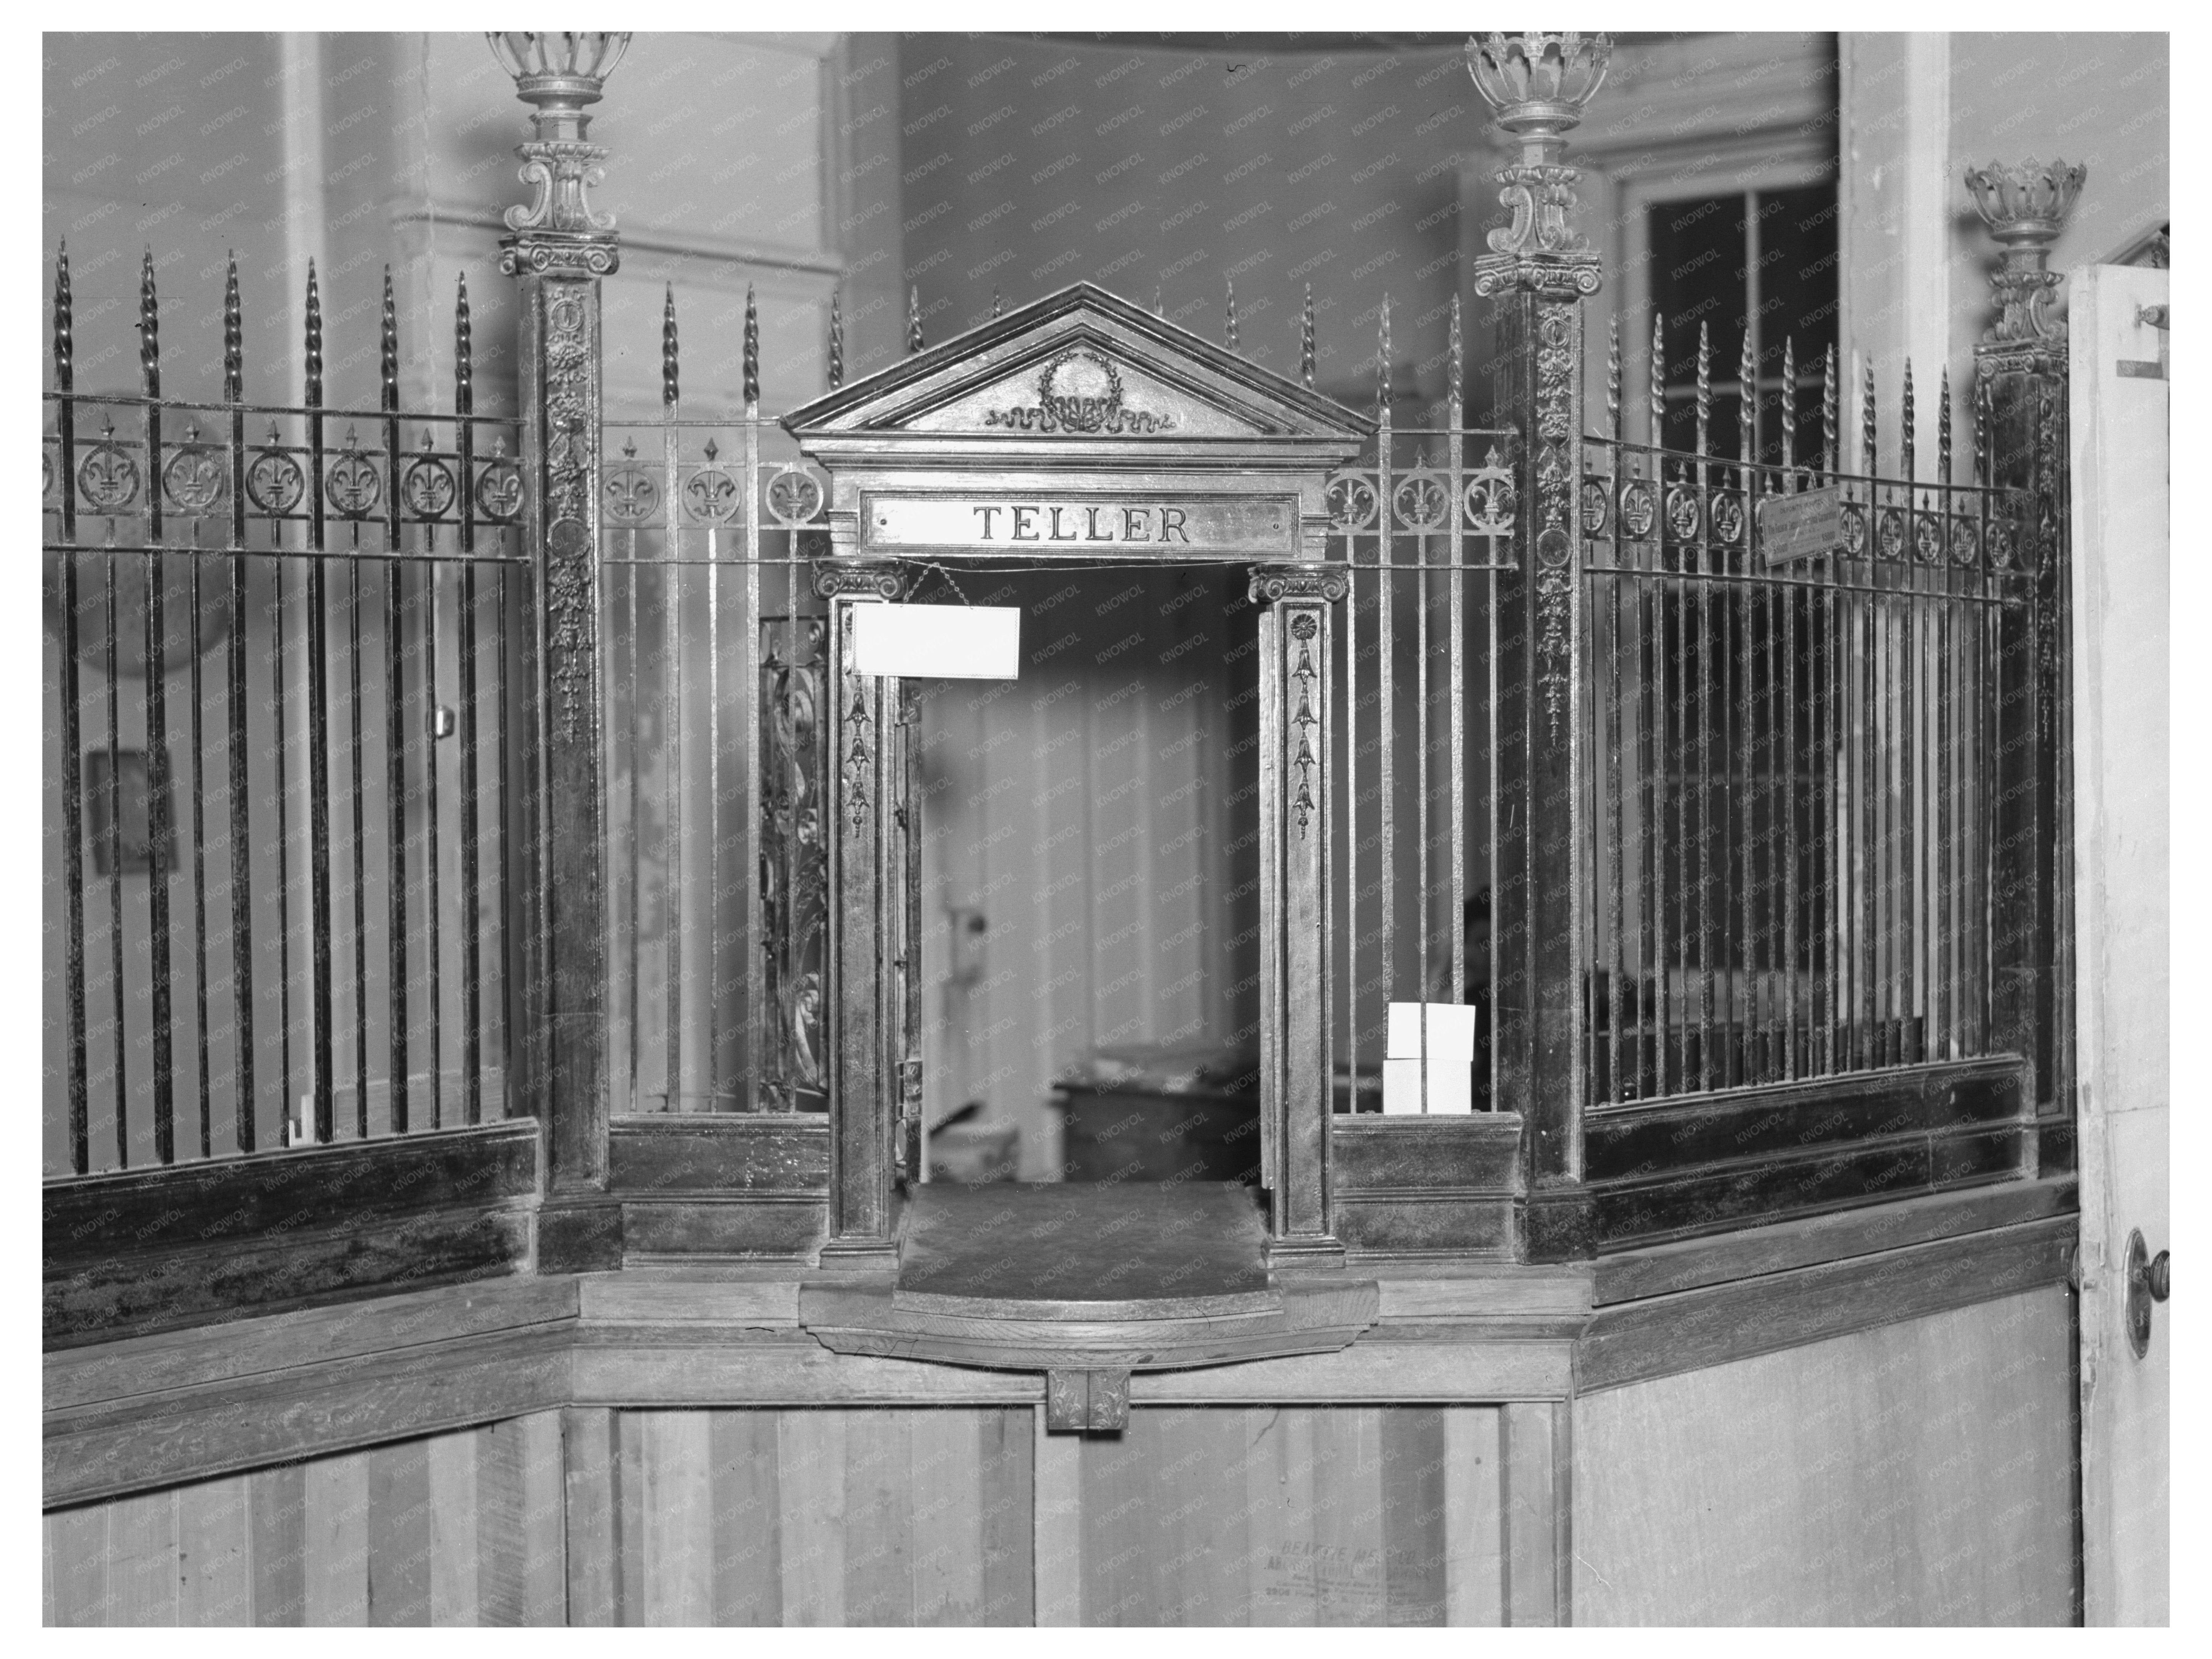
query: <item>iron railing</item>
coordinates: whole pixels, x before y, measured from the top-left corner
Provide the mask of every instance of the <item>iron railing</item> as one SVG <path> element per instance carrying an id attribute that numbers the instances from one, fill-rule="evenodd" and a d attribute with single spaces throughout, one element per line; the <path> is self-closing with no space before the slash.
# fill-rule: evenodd
<path id="1" fill-rule="evenodd" d="M 44 1167 L 53 1176 L 495 1121 L 507 1113 L 513 1012 L 507 927 L 518 895 L 508 854 L 528 680 L 506 621 L 520 609 L 519 512 L 524 494 L 514 421 L 474 413 L 468 296 L 457 295 L 453 404 L 445 412 L 402 409 L 396 312 L 386 272 L 376 409 L 325 406 L 320 301 L 312 268 L 306 294 L 302 404 L 244 401 L 243 304 L 234 261 L 226 283 L 222 393 L 201 401 L 164 394 L 153 256 L 140 279 L 138 394 L 79 392 L 67 250 L 57 260 L 43 477 L 48 666 L 44 692 L 47 1024 Z"/>

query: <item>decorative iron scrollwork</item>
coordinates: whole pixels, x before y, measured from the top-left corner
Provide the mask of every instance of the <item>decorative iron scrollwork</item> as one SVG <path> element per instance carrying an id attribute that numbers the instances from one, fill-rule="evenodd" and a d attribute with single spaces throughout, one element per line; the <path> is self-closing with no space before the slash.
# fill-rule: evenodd
<path id="1" fill-rule="evenodd" d="M 246 480 L 247 496 L 255 507 L 270 516 L 283 516 L 296 508 L 304 496 L 306 487 L 304 469 L 289 454 L 272 447 L 258 450 L 247 468 Z"/>
<path id="2" fill-rule="evenodd" d="M 1695 491 L 1687 485 L 1678 484 L 1668 489 L 1666 497 L 1666 514 L 1668 529 L 1678 540 L 1688 541 L 1696 538 L 1700 524 L 1699 505 Z"/>
<path id="3" fill-rule="evenodd" d="M 162 467 L 163 492 L 173 507 L 186 515 L 204 514 L 224 497 L 228 474 L 222 449 L 199 443 L 197 426 L 188 428 L 185 444 L 174 452 Z"/>
<path id="4" fill-rule="evenodd" d="M 433 520 L 443 518 L 451 509 L 459 494 L 454 473 L 441 459 L 426 455 L 411 461 L 402 474 L 402 500 L 418 520 Z"/>
<path id="5" fill-rule="evenodd" d="M 743 507 L 744 499 L 737 477 L 726 468 L 716 465 L 717 448 L 710 439 L 704 449 L 708 465 L 694 472 L 684 483 L 683 493 L 686 507 L 697 521 L 712 525 L 728 523 L 735 518 Z"/>
<path id="6" fill-rule="evenodd" d="M 1847 504 L 1841 509 L 1841 533 L 1845 554 L 1855 558 L 1864 551 L 1867 540 L 1867 526 L 1864 509 L 1855 504 Z"/>
<path id="7" fill-rule="evenodd" d="M 1975 520 L 1965 514 L 1957 514 L 1952 520 L 1950 538 L 1950 555 L 1954 564 L 1971 567 L 1979 553 L 1979 532 Z"/>
<path id="8" fill-rule="evenodd" d="M 1734 545 L 1741 540 L 1744 531 L 1745 517 L 1741 496 L 1732 489 L 1715 492 L 1710 505 L 1710 520 L 1715 538 L 1723 544 Z"/>
<path id="9" fill-rule="evenodd" d="M 1650 537 L 1656 521 L 1657 510 L 1653 487 L 1643 480 L 1632 480 L 1620 486 L 1620 520 L 1624 532 L 1631 539 L 1642 540 Z"/>
<path id="10" fill-rule="evenodd" d="M 1486 462 L 1468 482 L 1463 493 L 1470 533 L 1501 538 L 1512 533 L 1518 497 L 1511 471 L 1503 462 L 1495 445 L 1488 450 Z"/>
<path id="11" fill-rule="evenodd" d="M 343 517 L 359 520 L 373 512 L 382 499 L 383 487 L 380 473 L 370 458 L 358 447 L 355 430 L 349 427 L 345 447 L 327 467 L 325 477 L 326 496 L 331 506 Z"/>
<path id="12" fill-rule="evenodd" d="M 1882 509 L 1878 519 L 1877 542 L 1880 556 L 1884 559 L 1896 560 L 1902 554 L 1905 544 L 1905 532 L 1902 514 L 1894 507 Z"/>
<path id="13" fill-rule="evenodd" d="M 1327 483 L 1325 500 L 1330 514 L 1329 528 L 1332 534 L 1346 535 L 1364 532 L 1375 525 L 1379 501 L 1375 487 L 1363 474 L 1340 471 L 1332 476 Z"/>
<path id="14" fill-rule="evenodd" d="M 634 442 L 626 442 L 623 448 L 624 464 L 610 473 L 604 484 L 607 514 L 618 523 L 634 526 L 651 519 L 661 501 L 659 486 L 652 475 L 635 463 L 635 447 Z"/>
<path id="15" fill-rule="evenodd" d="M 825 490 L 820 477 L 811 470 L 797 464 L 787 464 L 769 477 L 763 489 L 763 501 L 773 521 L 780 526 L 791 528 L 804 527 L 817 521 L 825 501 Z"/>
<path id="16" fill-rule="evenodd" d="M 763 747 L 761 876 L 763 969 L 772 1018 L 767 1063 L 762 1067 L 763 1091 L 774 1109 L 797 1109 L 800 1095 L 820 1098 L 825 1091 L 821 998 L 828 870 L 821 823 L 824 734 L 823 719 L 824 625 L 818 617 L 793 622 L 763 622 Z"/>
<path id="17" fill-rule="evenodd" d="M 504 438 L 495 441 L 495 456 L 481 467 L 474 490 L 477 505 L 487 519 L 497 523 L 512 523 L 520 510 L 524 491 L 524 482 L 519 465 L 504 455 Z"/>
<path id="18" fill-rule="evenodd" d="M 102 438 L 93 445 L 77 468 L 77 484 L 82 496 L 95 513 L 113 515 L 130 509 L 137 501 L 141 484 L 138 465 L 123 447 L 113 441 L 112 424 L 106 428 Z"/>
<path id="19" fill-rule="evenodd" d="M 1913 540 L 1916 555 L 1922 562 L 1936 563 L 1942 558 L 1944 544 L 1944 526 L 1942 519 L 1932 512 L 1923 509 L 1916 521 Z"/>
<path id="20" fill-rule="evenodd" d="M 1443 526 L 1449 511 L 1449 492 L 1443 479 L 1433 472 L 1418 471 L 1406 475 L 1393 491 L 1394 516 L 1398 528 L 1417 534 L 1433 532 Z"/>
<path id="21" fill-rule="evenodd" d="M 1587 538 L 1601 538 L 1608 535 L 1610 498 L 1603 479 L 1596 477 L 1584 478 L 1581 492 L 1581 520 L 1583 534 Z"/>

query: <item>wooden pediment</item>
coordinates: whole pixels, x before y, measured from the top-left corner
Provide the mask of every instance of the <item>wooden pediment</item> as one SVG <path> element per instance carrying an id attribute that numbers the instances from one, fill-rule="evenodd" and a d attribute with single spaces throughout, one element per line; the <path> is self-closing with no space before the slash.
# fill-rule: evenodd
<path id="1" fill-rule="evenodd" d="M 1182 447 L 1194 457 L 1225 447 L 1248 463 L 1276 451 L 1285 464 L 1314 466 L 1349 456 L 1374 428 L 1372 421 L 1103 289 L 1079 283 L 816 400 L 785 417 L 784 424 L 810 453 L 854 460 L 868 453 L 907 456 L 917 450 L 955 455 L 1016 449 L 1033 459 L 1128 456 Z"/>

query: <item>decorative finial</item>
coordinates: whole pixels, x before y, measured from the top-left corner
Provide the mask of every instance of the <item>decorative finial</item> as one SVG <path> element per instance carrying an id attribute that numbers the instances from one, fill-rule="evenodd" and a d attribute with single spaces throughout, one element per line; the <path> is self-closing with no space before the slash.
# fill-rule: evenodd
<path id="1" fill-rule="evenodd" d="M 1448 318 L 1448 398 L 1455 409 L 1463 402 L 1464 364 L 1462 318 L 1460 296 L 1455 289 L 1450 297 Z M 1617 319 L 1614 337 L 1617 347 Z"/>
<path id="2" fill-rule="evenodd" d="M 1938 443 L 1938 482 L 1947 486 L 1952 483 L 1953 462 L 1953 416 L 1948 365 L 1942 371 L 1939 380 Z"/>
<path id="3" fill-rule="evenodd" d="M 1908 483 L 1916 477 L 1914 387 L 1911 360 L 1909 356 L 1905 360 L 1901 411 L 1901 477 Z"/>
<path id="4" fill-rule="evenodd" d="M 1794 468 L 1796 425 L 1796 389 L 1794 350 L 1794 336 L 1785 337 L 1781 406 L 1781 462 L 1785 471 Z"/>
<path id="5" fill-rule="evenodd" d="M 152 400 L 161 397 L 158 337 L 159 323 L 154 263 L 149 246 L 143 256 L 140 302 L 141 362 L 144 395 Z"/>
<path id="6" fill-rule="evenodd" d="M 1156 315 L 1164 319 L 1166 315 L 1164 302 L 1164 289 L 1156 284 L 1155 298 L 1153 308 Z"/>
<path id="7" fill-rule="evenodd" d="M 458 278 L 455 319 L 455 410 L 461 416 L 472 413 L 472 343 L 471 319 L 465 272 L 460 272 Z"/>
<path id="8" fill-rule="evenodd" d="M 1583 110 L 1605 79 L 1612 44 L 1608 34 L 1568 32 L 1469 36 L 1465 51 L 1470 77 L 1503 128 L 1520 143 L 1521 155 L 1497 174 L 1500 203 L 1512 212 L 1511 224 L 1489 232 L 1489 252 L 1476 260 L 1476 293 L 1487 295 L 1507 287 L 1524 287 L 1561 298 L 1595 294 L 1601 282 L 1597 258 L 1570 226 L 1577 173 L 1563 163 L 1566 134 L 1580 123 Z"/>
<path id="9" fill-rule="evenodd" d="M 390 266 L 384 269 L 380 329 L 381 409 L 391 412 L 398 409 L 398 353 L 395 302 Z"/>
<path id="10" fill-rule="evenodd" d="M 1665 366 L 1663 314 L 1655 306 L 1652 319 L 1651 343 L 1647 374 L 1648 444 L 1656 450 L 1662 446 L 1664 426 L 1664 400 Z M 1655 477 L 1658 460 L 1654 457 Z"/>
<path id="11" fill-rule="evenodd" d="M 524 164 L 519 176 L 538 192 L 530 206 L 507 209 L 504 221 L 514 235 L 502 239 L 502 270 L 580 269 L 596 276 L 611 274 L 617 264 L 613 215 L 593 212 L 585 192 L 601 180 L 605 148 L 588 142 L 586 106 L 601 99 L 605 80 L 623 56 L 631 38 L 629 32 L 548 33 L 509 32 L 485 35 L 495 58 L 514 79 L 517 97 L 532 106 L 532 140 L 517 148 Z"/>
<path id="12" fill-rule="evenodd" d="M 841 288 L 833 288 L 830 302 L 828 341 L 828 386 L 832 392 L 840 389 L 844 377 L 844 346 Z"/>
<path id="13" fill-rule="evenodd" d="M 1239 346 L 1237 321 L 1233 278 L 1227 282 L 1224 336 L 1225 348 L 1233 352 L 1237 350 Z"/>
<path id="14" fill-rule="evenodd" d="M 1759 408 L 1755 357 L 1753 351 L 1750 331 L 1747 328 L 1742 337 L 1739 361 L 1739 461 L 1747 465 L 1756 460 Z M 1747 473 L 1742 481 L 1747 488 L 1750 485 Z"/>
<path id="15" fill-rule="evenodd" d="M 999 288 L 995 284 L 993 292 L 988 319 L 995 320 L 1003 314 L 1003 303 Z"/>
<path id="16" fill-rule="evenodd" d="M 1987 430 L 1989 381 L 1980 374 L 1978 362 L 1973 386 L 1972 480 L 1976 485 L 1986 488 L 1989 483 Z"/>
<path id="17" fill-rule="evenodd" d="M 242 307 L 234 251 L 228 252 L 224 303 L 224 343 L 223 400 L 232 404 L 242 401 Z"/>
<path id="18" fill-rule="evenodd" d="M 664 407 L 672 413 L 678 404 L 680 388 L 678 330 L 672 285 L 671 282 L 665 288 L 662 337 L 662 393 Z"/>
<path id="19" fill-rule="evenodd" d="M 1711 404 L 1711 351 L 1708 324 L 1700 321 L 1696 364 L 1696 428 L 1694 449 L 1700 457 L 1710 453 L 1710 420 Z"/>
<path id="20" fill-rule="evenodd" d="M 1388 411 L 1392 399 L 1390 314 L 1389 299 L 1386 294 L 1382 304 L 1379 319 L 1376 366 L 1378 409 Z"/>
<path id="21" fill-rule="evenodd" d="M 1840 406 L 1837 349 L 1832 342 L 1826 349 L 1823 387 L 1822 428 L 1826 473 L 1832 477 L 1840 471 Z"/>
<path id="22" fill-rule="evenodd" d="M 315 266 L 312 258 L 308 261 L 306 306 L 306 335 L 305 341 L 306 403 L 311 407 L 319 407 L 323 399 L 323 362 L 322 317 Z"/>
<path id="23" fill-rule="evenodd" d="M 1862 471 L 1869 477 L 1873 476 L 1878 466 L 1877 418 L 1874 365 L 1870 357 L 1863 365 L 1862 395 Z"/>
<path id="24" fill-rule="evenodd" d="M 2031 159 L 2017 167 L 1999 162 L 1966 168 L 1964 177 L 1978 210 L 2001 249 L 2001 268 L 1990 278 L 2000 307 L 1999 316 L 1984 337 L 1987 346 L 2035 344 L 2063 338 L 2063 327 L 2044 315 L 2045 300 L 2063 277 L 2047 269 L 2049 253 L 2086 179 L 2086 166 L 2056 161 L 2046 167 Z"/>
<path id="25" fill-rule="evenodd" d="M 1316 341 L 1312 290 L 1310 282 L 1305 287 L 1301 324 L 1300 362 L 1303 383 L 1309 391 L 1315 389 L 1316 372 Z"/>
<path id="26" fill-rule="evenodd" d="M 921 353 L 926 349 L 920 303 L 918 284 L 910 288 L 907 347 L 910 355 Z"/>
<path id="27" fill-rule="evenodd" d="M 59 246 L 55 276 L 53 307 L 53 349 L 58 391 L 66 395 L 73 391 L 73 301 L 65 239 Z"/>
<path id="28" fill-rule="evenodd" d="M 748 417 L 757 417 L 760 397 L 759 379 L 759 324 L 754 287 L 748 283 L 743 326 L 743 395 Z"/>
<path id="29" fill-rule="evenodd" d="M 1607 373 L 1607 409 L 1608 434 L 1618 441 L 1621 428 L 1621 354 L 1619 317 L 1617 312 L 1608 318 Z M 1452 309 L 1455 385 L 1457 380 L 1458 301 L 1455 294 Z"/>

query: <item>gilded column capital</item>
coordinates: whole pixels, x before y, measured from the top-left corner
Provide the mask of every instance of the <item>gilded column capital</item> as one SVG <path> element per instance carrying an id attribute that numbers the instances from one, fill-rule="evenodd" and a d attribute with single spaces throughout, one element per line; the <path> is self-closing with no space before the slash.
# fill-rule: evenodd
<path id="1" fill-rule="evenodd" d="M 1520 144 L 1521 155 L 1497 174 L 1500 203 L 1513 215 L 1510 223 L 1488 232 L 1489 252 L 1475 261 L 1475 291 L 1480 296 L 1522 288 L 1550 298 L 1571 299 L 1594 295 L 1601 285 L 1600 260 L 1571 225 L 1578 172 L 1563 162 L 1566 133 L 1580 123 L 1583 108 L 1605 79 L 1612 44 L 1608 34 L 1567 31 L 1470 36 L 1465 49 L 1468 71 L 1477 89 L 1495 112 L 1498 124 Z"/>
<path id="2" fill-rule="evenodd" d="M 825 599 L 857 596 L 896 601 L 904 594 L 908 574 L 906 565 L 900 561 L 842 557 L 817 562 L 813 568 L 812 587 L 817 597 Z"/>
<path id="3" fill-rule="evenodd" d="M 601 99 L 605 80 L 621 59 L 631 38 L 628 32 L 545 33 L 509 31 L 486 34 L 495 57 L 514 80 L 517 96 L 532 107 L 534 137 L 516 149 L 524 162 L 518 176 L 538 192 L 532 204 L 507 208 L 503 219 L 513 234 L 501 239 L 501 264 L 504 273 L 571 271 L 595 276 L 611 274 L 619 265 L 614 216 L 592 210 L 585 192 L 602 180 L 606 148 L 588 142 L 586 106 Z"/>
<path id="4" fill-rule="evenodd" d="M 1347 577 L 1338 568 L 1297 564 L 1263 564 L 1252 567 L 1248 581 L 1248 598 L 1253 604 L 1301 600 L 1335 603 L 1343 599 L 1348 589 Z"/>
<path id="5" fill-rule="evenodd" d="M 2063 325 L 2045 314 L 2045 304 L 2063 277 L 2048 268 L 2049 255 L 2086 177 L 2086 166 L 2056 161 L 2045 166 L 2032 159 L 2017 166 L 1997 162 L 1966 168 L 1963 178 L 1979 214 L 2000 248 L 2000 265 L 1990 276 L 1999 313 L 1975 350 L 1985 372 L 2046 368 L 2063 362 L 2066 334 Z"/>

